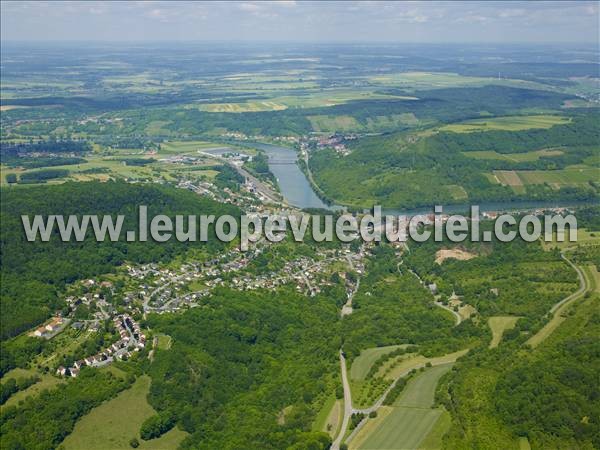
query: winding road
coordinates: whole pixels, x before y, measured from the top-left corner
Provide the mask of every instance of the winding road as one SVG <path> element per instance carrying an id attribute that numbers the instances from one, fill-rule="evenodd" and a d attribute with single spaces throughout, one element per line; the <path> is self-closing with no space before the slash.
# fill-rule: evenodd
<path id="1" fill-rule="evenodd" d="M 352 398 L 350 385 L 348 379 L 346 361 L 343 353 L 340 349 L 340 365 L 344 394 L 344 415 L 341 428 L 338 434 L 332 444 L 331 450 L 339 450 L 341 444 L 346 433 L 352 414 L 359 413 L 367 415 L 376 411 L 383 406 L 386 398 L 390 392 L 396 385 L 400 379 L 408 375 L 411 371 L 420 369 L 427 366 L 430 362 L 432 367 L 452 363 L 466 352 L 467 350 L 426 361 L 411 367 L 398 375 L 395 379 L 379 398 L 369 408 L 354 408 L 352 405 Z M 363 421 L 357 427 L 348 437 L 345 441 L 349 441 L 358 431 L 365 422 Z M 451 357 L 445 360 L 449 356 Z"/>
<path id="2" fill-rule="evenodd" d="M 439 307 L 450 312 L 454 315 L 456 321 L 454 326 L 458 326 L 462 321 L 463 320 L 459 313 L 455 311 L 450 307 L 447 306 L 440 302 L 434 300 L 434 304 Z M 424 283 L 420 276 L 417 273 L 410 269 L 408 269 L 410 273 L 414 275 L 419 281 L 423 286 L 425 284 Z M 397 264 L 397 269 L 400 273 L 400 265 L 401 267 L 404 261 L 403 259 L 401 262 Z"/>
<path id="3" fill-rule="evenodd" d="M 550 310 L 550 313 L 554 314 L 558 309 L 566 303 L 574 299 L 585 292 L 588 288 L 587 282 L 582 270 L 577 266 L 573 263 L 561 253 L 561 258 L 569 264 L 577 273 L 580 285 L 579 289 L 574 293 L 568 296 L 554 305 Z"/>
<path id="4" fill-rule="evenodd" d="M 440 302 L 436 301 L 435 300 L 435 305 L 439 307 L 452 313 L 455 317 L 456 321 L 455 326 L 457 326 L 462 322 L 462 318 L 459 313 L 455 311 L 450 307 Z"/>
<path id="5" fill-rule="evenodd" d="M 578 276 L 580 286 L 578 290 L 558 302 L 550 309 L 550 313 L 553 314 L 553 318 L 525 343 L 534 348 L 542 342 L 553 333 L 556 328 L 561 324 L 564 319 L 561 314 L 563 308 L 567 308 L 572 302 L 580 298 L 590 287 L 582 270 L 568 259 L 562 252 L 560 257 L 567 262 L 570 266 L 574 268 Z"/>

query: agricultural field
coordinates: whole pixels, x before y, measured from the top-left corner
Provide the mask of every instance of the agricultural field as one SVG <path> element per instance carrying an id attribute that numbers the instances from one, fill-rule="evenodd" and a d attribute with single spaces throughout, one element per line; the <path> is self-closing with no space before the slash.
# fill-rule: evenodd
<path id="1" fill-rule="evenodd" d="M 105 450 L 108 446 L 113 450 L 128 449 L 132 448 L 129 443 L 132 438 L 137 438 L 140 444 L 139 449 L 158 449 L 165 450 L 176 449 L 187 434 L 177 428 L 174 428 L 159 438 L 149 441 L 142 440 L 139 435 L 140 427 L 144 420 L 156 413 L 154 409 L 149 405 L 146 399 L 150 386 L 150 378 L 144 375 L 136 380 L 132 387 L 121 393 L 115 398 L 95 408 L 77 422 L 73 431 L 61 444 L 61 449 L 70 450 Z"/>
<path id="2" fill-rule="evenodd" d="M 550 89 L 539 83 L 515 79 L 500 79 L 492 77 L 481 77 L 460 75 L 456 73 L 430 72 L 400 72 L 398 73 L 374 76 L 369 78 L 370 83 L 403 88 L 410 92 L 427 89 L 439 89 L 457 87 L 476 87 L 490 85 L 494 85 L 538 89 Z"/>
<path id="3" fill-rule="evenodd" d="M 439 450 L 443 449 L 443 437 L 449 430 L 451 426 L 451 416 L 449 412 L 442 408 L 442 414 L 441 414 L 431 430 L 425 438 L 419 445 L 419 450 Z"/>
<path id="4" fill-rule="evenodd" d="M 556 189 L 568 186 L 586 185 L 590 182 L 597 181 L 600 176 L 600 169 L 585 166 L 581 167 L 574 167 L 558 170 L 547 171 L 535 170 L 493 170 L 493 178 L 500 184 L 511 187 L 515 192 L 520 193 L 524 192 L 524 186 L 529 185 L 547 184 Z"/>
<path id="5" fill-rule="evenodd" d="M 100 150 L 84 155 L 85 162 L 72 165 L 51 166 L 51 169 L 63 170 L 68 171 L 67 175 L 47 181 L 48 185 L 72 180 L 81 181 L 105 181 L 111 178 L 123 178 L 133 180 L 145 180 L 161 177 L 169 181 L 174 181 L 183 176 L 188 178 L 197 179 L 203 177 L 211 180 L 218 172 L 212 169 L 216 161 L 198 152 L 208 152 L 213 149 L 221 149 L 228 148 L 221 145 L 204 141 L 174 141 L 161 143 L 160 149 L 148 151 L 141 149 L 110 149 Z M 0 168 L 0 184 L 7 185 L 6 175 L 14 174 L 20 177 L 24 174 L 34 173 L 45 170 L 44 168 L 26 169 L 19 167 L 9 167 L 3 164 Z M 186 156 L 200 158 L 199 163 L 192 165 L 179 162 L 168 162 L 160 160 L 179 156 Z M 131 165 L 127 164 L 128 159 L 147 159 L 149 164 L 141 165 Z M 244 148 L 243 153 L 250 155 L 256 154 L 256 150 Z M 235 147 L 231 147 L 231 151 L 236 151 Z"/>
<path id="6" fill-rule="evenodd" d="M 452 259 L 463 261 L 469 260 L 477 257 L 478 255 L 470 252 L 464 249 L 457 247 L 446 249 L 446 248 L 438 250 L 435 254 L 435 264 L 442 264 L 445 260 Z"/>
<path id="7" fill-rule="evenodd" d="M 427 124 L 428 121 L 419 119 L 412 113 L 403 113 L 399 114 L 393 114 L 368 117 L 364 123 L 359 122 L 355 117 L 348 115 L 330 115 L 324 114 L 306 116 L 315 132 L 327 132 L 331 133 L 336 132 L 374 132 L 393 129 L 395 128 L 400 129 Z"/>
<path id="8" fill-rule="evenodd" d="M 434 428 L 436 423 L 442 415 L 443 409 L 432 409 L 435 390 L 440 377 L 451 369 L 452 364 L 446 364 L 427 369 L 410 380 L 401 396 L 393 405 L 390 412 L 382 419 L 377 427 L 368 431 L 368 435 L 362 442 L 355 446 L 351 444 L 351 448 L 368 450 L 419 449 L 421 443 Z M 358 442 L 361 433 L 356 438 Z"/>
<path id="9" fill-rule="evenodd" d="M 593 293 L 600 293 L 600 273 L 597 267 L 593 265 L 583 266 L 583 270 L 585 274 L 586 279 L 589 285 L 589 291 Z"/>
<path id="10" fill-rule="evenodd" d="M 552 171 L 517 171 L 517 175 L 523 182 L 523 184 L 542 184 L 547 183 L 554 186 L 560 186 L 581 184 L 585 184 L 591 181 L 598 181 L 600 178 L 600 168 L 580 167 L 567 168 L 567 169 Z"/>
<path id="11" fill-rule="evenodd" d="M 518 131 L 532 129 L 546 129 L 556 125 L 565 124 L 571 121 L 569 117 L 553 115 L 526 115 L 524 116 L 512 116 L 470 120 L 464 122 L 447 125 L 438 129 L 441 131 L 446 131 L 458 133 L 467 133 L 483 131 L 503 130 L 506 131 Z"/>
<path id="12" fill-rule="evenodd" d="M 557 239 L 557 234 L 553 232 L 552 242 L 543 241 L 543 246 L 545 249 L 558 248 L 562 250 L 572 247 L 587 246 L 600 246 L 600 231 L 591 231 L 581 228 L 577 228 L 577 243 L 570 242 L 568 232 L 564 234 L 564 239 L 561 243 Z"/>
<path id="13" fill-rule="evenodd" d="M 219 103 L 202 105 L 198 108 L 203 111 L 212 112 L 241 113 L 249 112 L 272 111 L 280 111 L 288 108 L 287 106 L 273 101 L 255 101 L 257 102 L 235 103 Z"/>
<path id="14" fill-rule="evenodd" d="M 462 152 L 465 156 L 476 159 L 505 161 L 516 162 L 536 161 L 543 157 L 550 157 L 563 155 L 565 151 L 558 149 L 544 149 L 535 151 L 520 153 L 513 153 L 503 154 L 492 151 L 482 151 Z"/>
<path id="15" fill-rule="evenodd" d="M 402 100 L 416 100 L 416 97 L 399 95 L 382 94 L 370 89 L 352 89 L 342 88 L 316 89 L 313 84 L 307 84 L 292 86 L 286 84 L 275 83 L 267 85 L 266 92 L 263 84 L 260 93 L 268 93 L 269 100 L 259 100 L 236 103 L 209 103 L 198 105 L 187 105 L 186 107 L 214 113 L 240 113 L 274 111 L 281 111 L 291 108 L 325 108 L 337 105 L 341 105 L 352 101 L 385 99 Z M 303 88 L 300 95 L 289 95 L 289 88 Z M 232 90 L 240 90 L 253 89 L 253 85 L 243 84 Z"/>
<path id="16" fill-rule="evenodd" d="M 377 375 L 389 380 L 393 380 L 403 376 L 412 369 L 417 369 L 430 363 L 434 366 L 444 365 L 452 363 L 469 352 L 466 350 L 461 350 L 456 352 L 450 353 L 442 356 L 429 358 L 421 355 L 411 355 L 407 358 L 402 358 L 398 360 L 389 362 L 380 368 L 380 370 Z"/>
<path id="17" fill-rule="evenodd" d="M 315 131 L 320 132 L 332 130 L 347 131 L 355 130 L 360 128 L 360 125 L 354 117 L 341 115 L 336 116 L 322 115 L 316 115 L 314 116 L 308 116 L 312 126 Z"/>
<path id="18" fill-rule="evenodd" d="M 363 350 L 360 354 L 352 363 L 350 370 L 350 378 L 354 380 L 364 380 L 373 364 L 380 357 L 402 347 L 402 345 L 392 345 L 381 347 L 371 348 Z"/>

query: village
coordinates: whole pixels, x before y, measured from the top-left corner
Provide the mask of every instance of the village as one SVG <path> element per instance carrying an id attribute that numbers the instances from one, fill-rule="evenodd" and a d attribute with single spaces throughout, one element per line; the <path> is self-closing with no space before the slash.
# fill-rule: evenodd
<path id="1" fill-rule="evenodd" d="M 202 305 L 202 299 L 210 295 L 213 289 L 221 286 L 237 290 L 273 290 L 286 285 L 310 297 L 320 294 L 323 287 L 332 284 L 330 278 L 333 273 L 339 273 L 349 293 L 356 289 L 356 278 L 346 275 L 351 271 L 357 276 L 364 274 L 365 262 L 372 245 L 363 245 L 357 250 L 352 250 L 349 245 L 334 249 L 317 248 L 313 256 L 283 257 L 281 268 L 275 271 L 262 272 L 251 266 L 256 258 L 269 251 L 273 244 L 263 239 L 247 252 L 242 252 L 236 247 L 217 256 L 198 261 L 187 261 L 176 268 L 153 263 L 140 265 L 125 265 L 118 274 L 119 282 L 109 281 L 104 277 L 78 281 L 68 288 L 64 299 L 66 307 L 58 312 L 47 322 L 30 333 L 32 337 L 51 340 L 71 329 L 82 338 L 96 336 L 112 329 L 111 338 L 96 352 L 77 359 L 68 365 L 60 364 L 52 369 L 58 377 L 77 377 L 83 367 L 98 368 L 107 366 L 117 361 L 126 361 L 136 354 L 148 350 L 142 355 L 150 357 L 155 343 L 152 338 L 148 339 L 142 324 L 148 314 L 178 313 Z"/>

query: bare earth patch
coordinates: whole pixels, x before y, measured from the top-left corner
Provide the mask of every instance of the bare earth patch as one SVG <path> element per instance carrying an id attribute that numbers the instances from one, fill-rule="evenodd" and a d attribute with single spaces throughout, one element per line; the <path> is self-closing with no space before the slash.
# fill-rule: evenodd
<path id="1" fill-rule="evenodd" d="M 477 255 L 458 248 L 452 249 L 442 249 L 437 251 L 435 261 L 438 264 L 442 264 L 444 260 L 448 259 L 467 260 L 477 257 Z"/>

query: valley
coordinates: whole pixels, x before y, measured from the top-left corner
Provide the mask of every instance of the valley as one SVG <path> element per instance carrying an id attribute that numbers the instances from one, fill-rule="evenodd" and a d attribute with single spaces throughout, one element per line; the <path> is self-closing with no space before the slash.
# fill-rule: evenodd
<path id="1" fill-rule="evenodd" d="M 101 46 L 45 49 L 30 43 L 8 44 L 2 53 L 1 212 L 1 440 L 6 449 L 324 449 L 443 449 L 598 448 L 598 354 L 600 235 L 600 122 L 597 50 L 586 45 L 577 49 L 581 63 L 569 63 L 573 48 L 522 47 L 355 44 L 272 45 L 267 53 L 260 45 L 235 46 L 194 42 L 173 46 Z M 432 205 L 444 205 L 443 221 L 477 203 L 482 208 L 481 233 L 493 231 L 498 215 L 574 214 L 578 220 L 578 242 L 468 241 L 381 242 L 326 240 L 260 239 L 242 252 L 239 239 L 220 241 L 213 226 L 205 242 L 115 240 L 62 242 L 55 231 L 50 242 L 26 241 L 21 215 L 123 215 L 126 229 L 136 229 L 136 208 L 143 203 L 152 214 L 257 216 L 364 215 L 376 204 L 386 212 L 421 217 L 423 231 L 433 228 Z"/>

